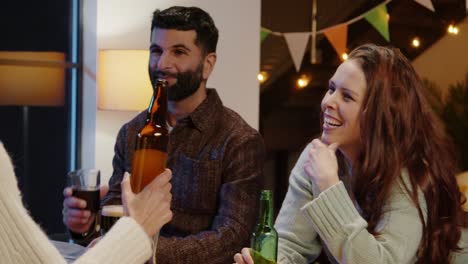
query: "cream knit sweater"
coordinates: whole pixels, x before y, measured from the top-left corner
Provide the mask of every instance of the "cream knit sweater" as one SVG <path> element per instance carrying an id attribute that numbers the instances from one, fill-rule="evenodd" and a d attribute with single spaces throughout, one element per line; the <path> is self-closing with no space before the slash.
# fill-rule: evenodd
<path id="1" fill-rule="evenodd" d="M 12 164 L 9 157 L 4 148 L 3 144 L 0 141 L 0 263 L 10 264 L 33 263 L 66 263 L 64 259 L 29 215 L 27 211 L 23 206 Z M 143 263 L 151 257 L 151 240 L 138 223 L 131 218 L 125 217 L 120 219 L 108 234 L 95 246 L 78 259 L 75 263 Z"/>
<path id="2" fill-rule="evenodd" d="M 377 227 L 382 236 L 375 237 L 367 231 L 367 222 L 361 217 L 359 207 L 353 203 L 342 181 L 322 192 L 312 182 L 309 177 L 304 171 L 304 165 L 308 158 L 310 143 L 302 153 L 291 173 L 289 181 L 289 188 L 277 219 L 275 225 L 279 235 L 278 261 L 282 264 L 304 264 L 313 262 L 323 248 L 327 254 L 331 263 L 388 264 L 408 264 L 417 262 L 417 252 L 422 236 L 422 225 L 416 208 L 400 181 L 398 185 L 393 188 L 389 201 L 385 207 L 383 216 Z M 463 250 L 452 253 L 450 263 L 459 264 L 468 264 L 468 229 L 463 229 L 459 245 Z M 426 213 L 426 204 L 422 191 L 420 194 L 421 207 Z M 408 172 L 403 169 L 401 179 L 404 180 L 409 178 Z"/>

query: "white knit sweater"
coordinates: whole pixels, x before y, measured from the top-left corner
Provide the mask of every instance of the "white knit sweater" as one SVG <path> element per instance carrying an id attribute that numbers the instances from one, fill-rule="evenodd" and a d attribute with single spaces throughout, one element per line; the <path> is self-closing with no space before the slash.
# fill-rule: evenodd
<path id="1" fill-rule="evenodd" d="M 3 144 L 0 141 L 0 262 L 5 264 L 38 263 L 67 263 L 64 259 L 35 222 L 32 220 L 27 211 L 23 206 L 12 164 L 9 157 L 4 148 Z M 143 263 L 151 257 L 151 240 L 138 223 L 131 218 L 127 217 L 122 217 L 106 236 L 95 246 L 78 259 L 75 263 Z"/>
<path id="2" fill-rule="evenodd" d="M 292 171 L 289 181 L 289 188 L 279 214 L 276 220 L 275 227 L 279 235 L 278 261 L 282 264 L 304 264 L 314 262 L 323 247 L 331 263 L 381 263 L 415 263 L 417 259 L 417 252 L 422 236 L 422 225 L 416 208 L 401 181 L 392 189 L 389 201 L 385 206 L 382 218 L 376 227 L 381 233 L 380 237 L 375 237 L 367 231 L 367 222 L 361 217 L 359 208 L 351 199 L 342 181 L 322 192 L 318 188 L 304 171 L 311 143 L 304 150 Z M 468 229 L 462 229 L 462 236 L 458 244 L 462 251 L 452 253 L 451 263 L 458 264 L 468 264 Z M 426 211 L 426 203 L 421 191 L 419 199 L 424 214 Z M 407 170 L 402 170 L 401 180 L 406 181 L 409 177 Z"/>

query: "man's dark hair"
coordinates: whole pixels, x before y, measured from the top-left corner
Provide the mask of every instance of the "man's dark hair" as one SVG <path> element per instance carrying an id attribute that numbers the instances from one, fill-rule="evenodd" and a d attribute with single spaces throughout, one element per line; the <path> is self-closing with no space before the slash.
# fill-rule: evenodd
<path id="1" fill-rule="evenodd" d="M 161 11 L 158 9 L 154 11 L 152 20 L 151 31 L 155 28 L 181 30 L 183 31 L 196 30 L 196 37 L 195 44 L 201 48 L 204 54 L 215 52 L 218 39 L 218 31 L 210 15 L 203 10 L 197 7 L 190 7 L 174 6 Z"/>

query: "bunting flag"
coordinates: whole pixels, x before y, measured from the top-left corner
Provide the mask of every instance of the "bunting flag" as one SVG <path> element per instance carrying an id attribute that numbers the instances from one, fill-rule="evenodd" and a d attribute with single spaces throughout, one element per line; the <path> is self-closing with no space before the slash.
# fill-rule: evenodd
<path id="1" fill-rule="evenodd" d="M 431 1 L 432 0 L 416 0 L 414 1 L 421 5 L 430 10 L 433 12 L 435 12 L 435 9 Z"/>
<path id="2" fill-rule="evenodd" d="M 267 36 L 271 33 L 271 30 L 270 30 L 266 28 L 262 27 L 261 29 L 260 36 L 261 42 L 263 42 Z"/>
<path id="3" fill-rule="evenodd" d="M 293 33 L 283 33 L 296 69 L 296 71 L 299 71 L 301 66 L 302 61 L 308 41 L 310 36 L 310 32 L 297 32 Z"/>
<path id="4" fill-rule="evenodd" d="M 324 28 L 315 32 L 315 34 L 324 34 L 327 38 L 338 54 L 341 59 L 341 54 L 346 53 L 348 28 L 349 25 L 364 18 L 390 43 L 389 24 L 389 18 L 386 5 L 393 0 L 385 0 L 384 2 L 364 13 L 338 25 L 334 25 L 330 27 Z M 268 35 L 272 35 L 285 38 L 287 44 L 296 69 L 298 72 L 300 68 L 310 35 L 314 34 L 313 32 L 303 32 L 285 33 L 273 31 L 267 28 L 261 27 L 260 38 L 262 43 Z M 432 4 L 431 0 L 415 0 L 415 1 L 433 11 L 435 11 Z"/>
<path id="5" fill-rule="evenodd" d="M 372 9 L 368 12 L 364 14 L 364 17 L 389 43 L 390 40 L 388 22 L 388 15 L 387 11 L 386 4 L 382 4 Z"/>
<path id="6" fill-rule="evenodd" d="M 340 24 L 329 28 L 325 30 L 324 29 L 324 34 L 335 50 L 340 58 L 341 58 L 342 54 L 346 52 L 347 42 L 348 25 L 344 23 L 345 24 Z"/>

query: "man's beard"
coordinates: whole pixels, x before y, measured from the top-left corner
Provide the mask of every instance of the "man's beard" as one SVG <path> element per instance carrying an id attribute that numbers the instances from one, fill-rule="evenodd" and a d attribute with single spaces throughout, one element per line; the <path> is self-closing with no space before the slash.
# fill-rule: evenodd
<path id="1" fill-rule="evenodd" d="M 183 72 L 174 74 L 163 71 L 157 70 L 150 73 L 153 85 L 156 78 L 163 78 L 170 76 L 176 78 L 176 83 L 171 86 L 167 87 L 167 94 L 168 100 L 173 101 L 180 101 L 194 94 L 199 88 L 203 78 L 203 63 L 200 63 L 195 71 L 190 70 Z"/>

